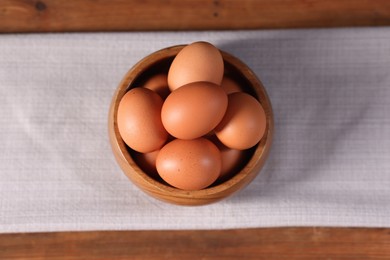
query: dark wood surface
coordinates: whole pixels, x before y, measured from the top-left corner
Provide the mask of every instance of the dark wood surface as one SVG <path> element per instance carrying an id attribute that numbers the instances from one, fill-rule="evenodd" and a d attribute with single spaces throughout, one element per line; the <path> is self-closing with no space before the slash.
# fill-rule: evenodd
<path id="1" fill-rule="evenodd" d="M 270 259 L 351 259 L 355 260 L 380 259 L 390 259 L 390 229 L 348 228 L 262 228 L 256 229 L 181 231 L 119 231 L 97 232 L 71 232 L 0 234 L 0 259 Z"/>
<path id="2" fill-rule="evenodd" d="M 216 29 L 242 29 L 275 28 L 318 27 L 367 26 L 390 25 L 390 1 L 386 0 L 179 0 L 150 0 L 146 1 L 132 0 L 80 0 L 76 1 L 68 0 L 0 0 L 0 32 L 53 32 L 76 31 L 120 31 L 143 30 L 193 30 Z"/>

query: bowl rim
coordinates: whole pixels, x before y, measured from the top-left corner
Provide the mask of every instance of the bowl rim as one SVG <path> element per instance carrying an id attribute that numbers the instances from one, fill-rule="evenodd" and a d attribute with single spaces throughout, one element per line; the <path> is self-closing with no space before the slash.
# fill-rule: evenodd
<path id="1" fill-rule="evenodd" d="M 249 184 L 259 173 L 268 156 L 272 144 L 274 128 L 274 123 L 272 106 L 267 93 L 262 83 L 249 67 L 238 58 L 220 49 L 224 61 L 235 68 L 247 81 L 251 83 L 251 88 L 256 94 L 255 98 L 261 103 L 266 113 L 267 118 L 266 129 L 264 136 L 256 146 L 254 151 L 246 165 L 232 177 L 216 185 L 199 190 L 182 190 L 160 182 L 154 179 L 142 170 L 133 159 L 119 133 L 117 125 L 117 112 L 120 100 L 126 92 L 132 88 L 137 87 L 132 85 L 139 75 L 152 66 L 167 59 L 174 58 L 177 53 L 188 44 L 181 44 L 168 47 L 161 49 L 150 54 L 137 62 L 134 66 L 129 69 L 120 82 L 112 98 L 109 115 L 109 131 L 115 137 L 114 141 L 110 138 L 111 145 L 114 152 L 131 167 L 141 180 L 154 188 L 165 194 L 167 193 L 175 197 L 179 196 L 185 198 L 197 198 L 217 194 L 228 189 L 239 189 L 240 184 L 245 181 Z M 124 171 L 125 175 L 131 179 L 136 184 L 129 175 Z M 240 66 L 243 69 L 239 70 Z M 257 168 L 255 172 L 252 171 Z M 143 190 L 145 188 L 139 187 Z"/>

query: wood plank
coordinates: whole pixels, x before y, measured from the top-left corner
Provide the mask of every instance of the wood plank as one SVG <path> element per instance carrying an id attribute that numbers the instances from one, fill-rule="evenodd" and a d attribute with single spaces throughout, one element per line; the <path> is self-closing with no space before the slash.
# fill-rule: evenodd
<path id="1" fill-rule="evenodd" d="M 0 259 L 276 259 L 366 259 L 390 259 L 390 229 L 370 228 L 259 228 L 255 229 L 181 231 L 112 231 L 78 232 L 30 233 L 0 234 Z"/>
<path id="2" fill-rule="evenodd" d="M 76 1 L 62 0 L 1 0 L 0 5 L 0 32 L 36 32 L 105 31 L 163 30 L 188 30 L 282 28 L 315 27 L 367 26 L 390 25 L 390 1 L 386 0 L 249 0 L 151 0 L 144 1 L 134 0 L 80 0 Z"/>

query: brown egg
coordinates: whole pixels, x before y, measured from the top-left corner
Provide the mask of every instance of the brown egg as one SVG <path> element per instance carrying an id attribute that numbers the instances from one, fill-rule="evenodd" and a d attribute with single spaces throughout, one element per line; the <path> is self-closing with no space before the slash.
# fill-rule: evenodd
<path id="1" fill-rule="evenodd" d="M 225 115 L 220 124 L 216 127 L 215 132 L 216 135 L 221 142 L 228 147 L 233 149 L 244 150 L 252 147 L 260 141 L 264 134 L 266 126 L 266 115 L 264 110 L 260 103 L 252 96 L 246 93 L 241 92 L 237 92 L 228 95 L 228 107 Z"/>
<path id="2" fill-rule="evenodd" d="M 163 100 L 169 95 L 170 91 L 167 80 L 167 74 L 163 73 L 162 73 L 151 76 L 143 85 L 143 87 L 153 90 L 161 96 Z"/>
<path id="3" fill-rule="evenodd" d="M 131 148 L 136 151 L 144 153 L 151 152 L 160 148 L 166 142 L 168 135 L 161 122 L 161 110 L 163 101 L 159 95 L 150 89 L 142 88 L 133 88 L 124 95 L 121 100 L 118 107 L 117 118 L 118 129 L 121 136 L 125 143 Z"/>
<path id="4" fill-rule="evenodd" d="M 222 56 L 219 50 L 211 44 L 206 42 L 195 42 L 185 47 L 177 54 L 170 67 L 168 74 L 168 83 L 169 87 L 172 91 L 182 86 L 192 82 L 203 81 L 211 82 L 220 85 L 224 71 L 224 65 Z"/>
<path id="5" fill-rule="evenodd" d="M 134 160 L 143 171 L 155 179 L 159 176 L 157 172 L 156 166 L 156 162 L 157 156 L 160 150 L 156 150 L 148 153 L 143 153 L 135 152 L 133 155 Z"/>
<path id="6" fill-rule="evenodd" d="M 209 138 L 210 142 L 211 141 L 215 144 L 220 151 L 221 153 L 221 172 L 219 178 L 219 179 L 224 180 L 225 180 L 237 173 L 244 160 L 245 160 L 246 152 L 241 150 L 233 149 L 230 148 L 221 143 L 215 135 L 214 135 Z"/>
<path id="7" fill-rule="evenodd" d="M 210 141 L 204 138 L 199 138 L 192 140 L 186 140 L 176 139 L 164 146 L 161 150 L 157 157 L 156 166 L 161 178 L 174 187 L 185 190 L 199 190 L 208 187 L 217 179 L 220 174 L 221 166 L 221 156 L 217 147 Z"/>
<path id="8" fill-rule="evenodd" d="M 202 136 L 208 133 L 220 123 L 226 111 L 228 103 L 227 95 L 221 87 L 213 83 L 207 82 L 194 82 L 181 87 L 172 92 L 167 98 L 163 104 L 161 116 L 163 125 L 168 132 L 176 138 L 185 139 L 194 139 Z"/>
<path id="9" fill-rule="evenodd" d="M 236 92 L 241 92 L 242 90 L 239 84 L 234 80 L 229 77 L 224 76 L 221 83 L 221 87 L 225 90 L 227 94 L 235 93 Z"/>

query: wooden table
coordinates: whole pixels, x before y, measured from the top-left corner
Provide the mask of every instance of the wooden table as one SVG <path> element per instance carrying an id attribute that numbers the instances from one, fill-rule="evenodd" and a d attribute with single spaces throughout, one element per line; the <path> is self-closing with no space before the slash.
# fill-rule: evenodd
<path id="1" fill-rule="evenodd" d="M 166 1 L 156 0 L 143 1 L 129 0 L 81 0 L 77 1 L 61 0 L 1 0 L 0 5 L 0 33 L 19 32 L 55 32 L 161 30 L 202 30 L 288 28 L 370 26 L 390 25 L 390 0 L 236 0 L 170 0 Z M 0 259 L 157 259 L 342 259 L 390 259 L 390 228 L 347 228 L 281 227 L 279 228 L 258 228 L 254 229 L 181 231 L 109 231 L 0 234 Z"/>
<path id="2" fill-rule="evenodd" d="M 311 228 L 267 228 L 209 231 L 205 230 L 193 231 L 119 231 L 97 232 L 69 232 L 6 234 L 0 235 L 0 259 L 319 259 L 363 259 L 390 259 L 390 229 L 348 228 Z"/>
<path id="3" fill-rule="evenodd" d="M 390 2 L 386 0 L 233 0 L 150 0 L 146 1 L 128 0 L 80 0 L 76 1 L 62 0 L 1 0 L 0 5 L 0 32 L 19 32 L 108 31 L 151 30 L 194 30 L 217 29 L 248 29 L 271 28 L 323 27 L 358 26 L 374 26 L 390 24 Z"/>

